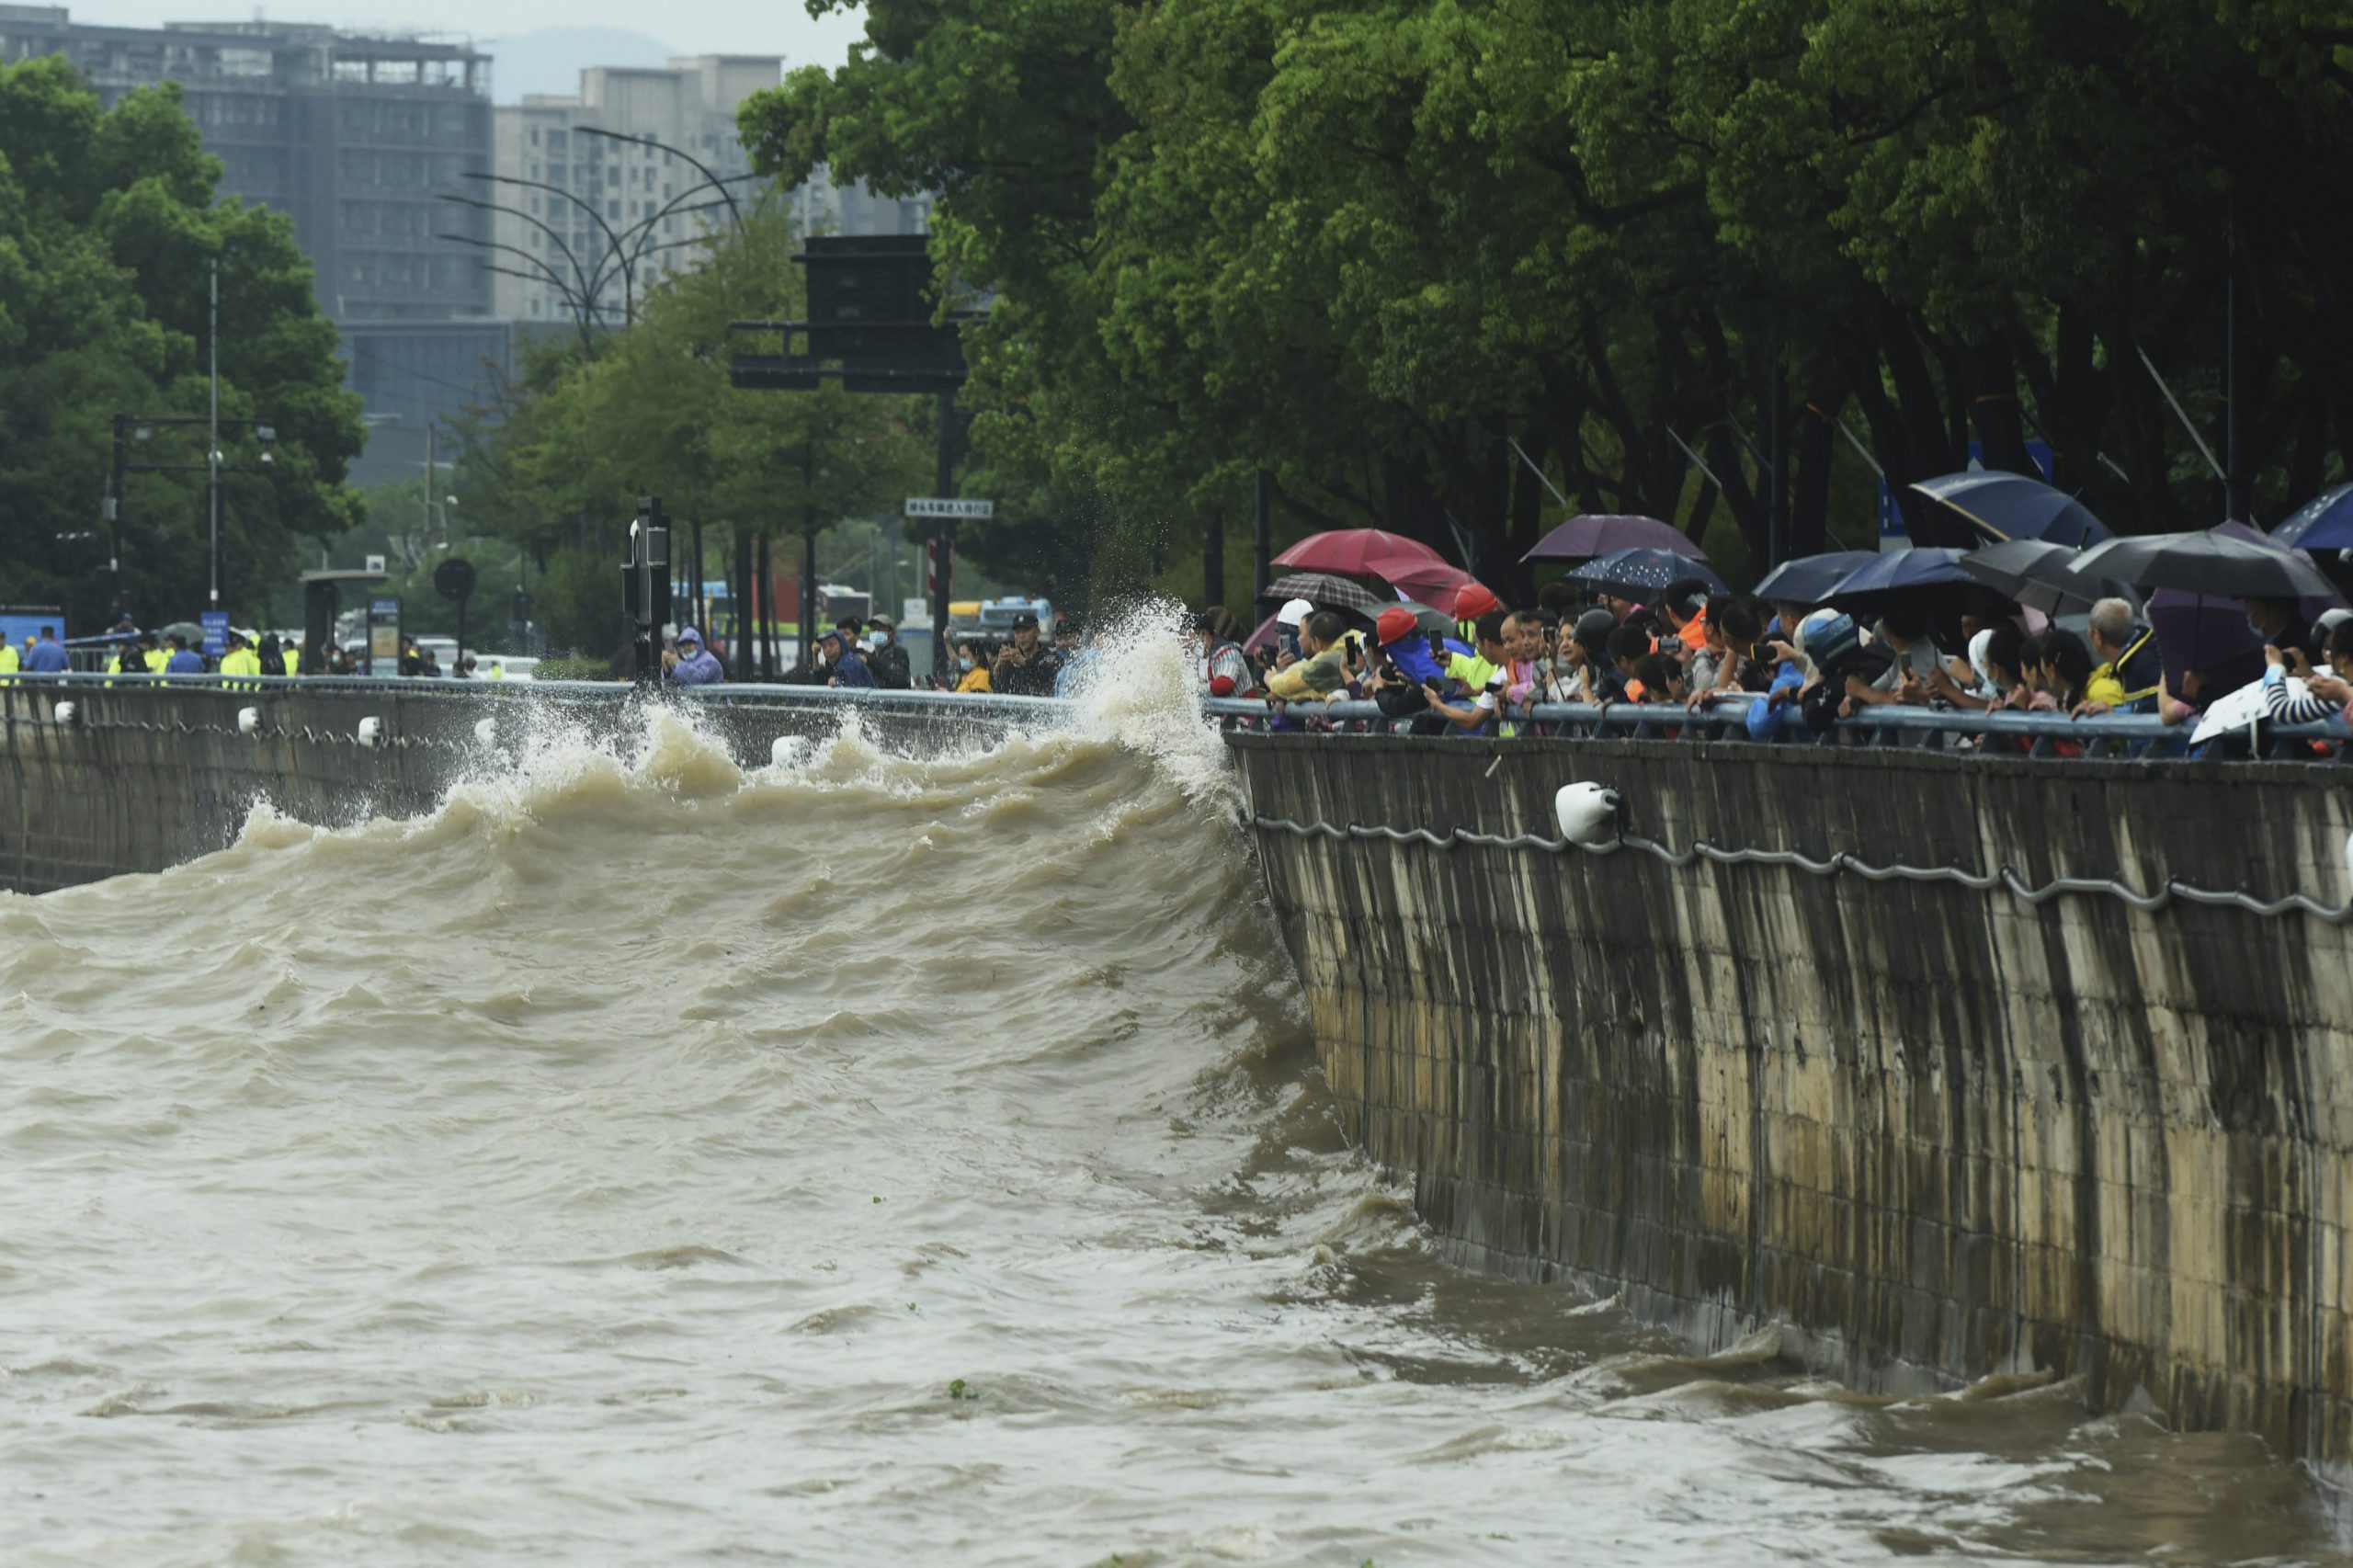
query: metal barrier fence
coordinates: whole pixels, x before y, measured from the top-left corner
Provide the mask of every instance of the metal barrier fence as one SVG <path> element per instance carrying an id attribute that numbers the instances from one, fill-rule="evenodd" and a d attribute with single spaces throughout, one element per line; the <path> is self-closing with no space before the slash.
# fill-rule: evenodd
<path id="1" fill-rule="evenodd" d="M 2076 719 L 2059 714 L 1974 711 L 1882 705 L 1816 735 L 1791 708 L 1769 740 L 1752 737 L 1747 727 L 1753 698 L 1738 698 L 1687 711 L 1681 705 L 1547 704 L 1503 711 L 1500 721 L 1521 738 L 1651 740 L 1745 745 L 1869 745 L 2008 756 L 2163 758 L 2193 755 L 2190 724 L 2168 725 L 2154 715 L 2104 715 Z M 403 697 L 507 702 L 540 700 L 612 702 L 637 690 L 615 682 L 393 677 L 100 675 L 74 672 L 63 674 L 13 673 L 0 682 L 88 688 L 156 686 L 257 693 L 376 692 Z M 942 721 L 971 719 L 999 724 L 1058 722 L 1073 706 L 1068 699 L 748 684 L 663 687 L 665 695 L 719 707 L 852 708 Z M 1201 710 L 1226 729 L 1315 733 L 1408 734 L 1415 722 L 1388 718 L 1371 701 L 1302 702 L 1281 706 L 1256 699 L 1203 698 Z M 2214 739 L 2233 756 L 2317 761 L 2345 755 L 2353 731 L 2341 720 L 2230 731 Z"/>
<path id="2" fill-rule="evenodd" d="M 2010 756 L 2162 758 L 2192 755 L 2191 724 L 2168 725 L 2155 715 L 2101 715 L 2078 719 L 2057 713 L 1993 712 L 1881 705 L 1863 716 L 1839 721 L 1819 735 L 1807 728 L 1793 705 L 1768 739 L 1751 737 L 1747 723 L 1755 696 L 1709 703 L 1693 712 L 1677 704 L 1542 704 L 1502 710 L 1499 721 L 1524 737 L 1557 739 L 1634 739 L 1749 745 L 1870 745 Z M 1265 701 L 1209 699 L 1202 707 L 1230 727 L 1253 730 L 1328 728 L 1338 733 L 1404 733 L 1415 721 L 1391 719 L 1368 701 L 1291 703 L 1279 715 Z M 2228 731 L 2210 743 L 2230 742 L 2232 754 L 2311 760 L 2341 754 L 2353 733 L 2341 718 L 2318 722 Z"/>

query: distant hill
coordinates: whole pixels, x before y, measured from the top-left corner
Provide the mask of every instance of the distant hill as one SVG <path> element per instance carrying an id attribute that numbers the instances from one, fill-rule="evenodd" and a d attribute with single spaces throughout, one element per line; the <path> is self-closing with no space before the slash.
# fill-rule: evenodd
<path id="1" fill-rule="evenodd" d="M 496 102 L 512 105 L 530 94 L 569 96 L 578 92 L 580 71 L 592 66 L 647 67 L 664 65 L 677 51 L 651 35 L 623 28 L 578 26 L 541 29 L 483 44 L 494 59 L 493 82 Z"/>

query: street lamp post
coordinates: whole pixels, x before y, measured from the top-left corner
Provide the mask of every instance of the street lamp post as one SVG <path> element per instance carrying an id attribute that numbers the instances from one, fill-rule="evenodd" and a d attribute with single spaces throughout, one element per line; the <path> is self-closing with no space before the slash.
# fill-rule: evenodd
<path id="1" fill-rule="evenodd" d="M 615 232 L 591 204 L 553 185 L 476 173 L 463 177 L 524 185 L 562 197 L 595 218 L 608 242 L 594 267 L 586 266 L 559 231 L 521 208 L 444 192 L 437 199 L 495 214 L 514 216 L 540 230 L 562 256 L 574 275 L 569 285 L 555 267 L 520 247 L 468 235 L 444 233 L 438 238 L 516 256 L 539 270 L 538 278 L 487 260 L 480 263 L 491 271 L 554 288 L 573 312 L 585 347 L 592 325 L 605 327 L 604 289 L 617 273 L 624 281 L 624 325 L 633 323 L 635 285 L 639 266 L 646 256 L 671 248 L 707 243 L 704 234 L 656 244 L 649 244 L 664 219 L 727 206 L 742 221 L 727 185 L 765 177 L 750 173 L 710 178 L 677 194 L 643 218 Z M 715 188 L 723 199 L 689 205 L 693 199 Z"/>
<path id="2" fill-rule="evenodd" d="M 217 256 L 210 264 L 210 422 L 208 440 L 208 514 L 210 532 L 210 574 L 209 608 L 218 610 L 220 601 L 220 513 L 219 477 L 222 456 L 219 444 L 219 370 L 218 367 L 219 262 Z"/>
<path id="3" fill-rule="evenodd" d="M 270 465 L 277 433 L 273 424 L 256 419 L 222 418 L 218 414 L 217 359 L 210 411 L 204 415 L 139 415 L 119 412 L 112 415 L 113 447 L 108 492 L 101 510 L 109 531 L 109 569 L 113 575 L 117 613 L 121 611 L 120 542 L 127 475 L 146 472 L 203 472 L 206 476 L 208 542 L 210 556 L 209 606 L 217 608 L 220 601 L 221 474 L 259 472 Z M 131 443 L 147 441 L 154 428 L 205 426 L 209 440 L 203 463 L 135 463 L 129 460 Z M 262 448 L 258 468 L 226 464 L 219 441 L 222 427 L 250 429 Z"/>
<path id="4" fill-rule="evenodd" d="M 725 189 L 726 181 L 691 154 L 660 142 L 649 135 L 631 135 L 591 127 L 574 127 L 580 133 L 654 149 L 680 158 L 703 176 L 706 183 L 718 187 L 733 215 L 736 227 L 740 230 L 743 224 L 742 213 L 732 194 Z"/>

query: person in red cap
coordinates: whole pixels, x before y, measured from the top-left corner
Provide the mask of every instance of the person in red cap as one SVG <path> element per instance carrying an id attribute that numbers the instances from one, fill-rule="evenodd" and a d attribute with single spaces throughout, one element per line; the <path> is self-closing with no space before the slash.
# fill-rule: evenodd
<path id="1" fill-rule="evenodd" d="M 1465 585 L 1457 593 L 1454 611 L 1463 642 L 1475 642 L 1475 625 L 1480 618 L 1503 607 L 1495 596 L 1483 585 L 1474 582 Z"/>

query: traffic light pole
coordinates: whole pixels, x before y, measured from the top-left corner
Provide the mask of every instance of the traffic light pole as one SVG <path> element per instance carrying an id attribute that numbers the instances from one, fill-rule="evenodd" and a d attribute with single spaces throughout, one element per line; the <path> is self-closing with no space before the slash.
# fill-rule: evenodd
<path id="1" fill-rule="evenodd" d="M 936 680 L 945 679 L 952 664 L 948 645 L 950 594 L 957 526 L 953 519 L 944 519 L 939 525 L 937 540 L 935 579 L 932 585 L 932 673 Z M 934 495 L 945 497 L 953 494 L 955 393 L 943 389 L 937 395 L 937 418 L 936 465 Z"/>

